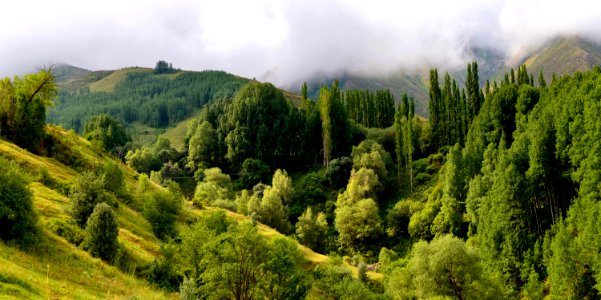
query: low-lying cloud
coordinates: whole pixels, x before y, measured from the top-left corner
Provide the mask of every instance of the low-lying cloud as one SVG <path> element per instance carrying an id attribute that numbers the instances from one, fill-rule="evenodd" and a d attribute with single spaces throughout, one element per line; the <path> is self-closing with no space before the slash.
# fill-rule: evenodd
<path id="1" fill-rule="evenodd" d="M 601 42 L 601 2 L 581 0 L 566 1 L 518 0 L 469 0 L 447 1 L 442 0 L 396 1 L 375 0 L 367 1 L 288 1 L 284 0 L 232 1 L 70 1 L 55 1 L 14 1 L 3 5 L 3 15 L 0 19 L 0 77 L 23 73 L 50 62 L 63 62 L 94 70 L 139 66 L 152 67 L 157 60 L 169 60 L 174 66 L 189 70 L 218 69 L 248 77 L 271 81 L 282 86 L 293 86 L 315 75 L 335 75 L 343 72 L 380 75 L 401 70 L 413 70 L 426 67 L 461 67 L 471 58 L 466 54 L 471 47 L 494 48 L 508 57 L 522 56 L 556 35 L 579 35 Z"/>

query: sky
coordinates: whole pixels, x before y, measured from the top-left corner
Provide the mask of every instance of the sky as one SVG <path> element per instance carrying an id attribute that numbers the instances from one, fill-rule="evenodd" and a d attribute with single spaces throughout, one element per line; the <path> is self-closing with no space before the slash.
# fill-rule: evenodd
<path id="1" fill-rule="evenodd" d="M 577 0 L 433 0 L 393 1 L 379 0 L 357 1 L 319 0 L 226 0 L 204 1 L 163 0 L 43 1 L 18 0 L 3 2 L 0 20 L 0 77 L 22 74 L 51 63 L 65 63 L 93 70 L 116 69 L 131 66 L 153 67 L 158 60 L 166 60 L 176 67 L 187 70 L 222 70 L 246 77 L 273 82 L 281 86 L 293 86 L 316 75 L 326 76 L 339 74 L 343 72 L 378 76 L 401 70 L 408 71 L 432 67 L 448 68 L 463 67 L 468 60 L 471 47 L 493 48 L 510 59 L 516 59 L 539 47 L 547 40 L 558 35 L 578 35 L 601 42 L 601 1 Z"/>

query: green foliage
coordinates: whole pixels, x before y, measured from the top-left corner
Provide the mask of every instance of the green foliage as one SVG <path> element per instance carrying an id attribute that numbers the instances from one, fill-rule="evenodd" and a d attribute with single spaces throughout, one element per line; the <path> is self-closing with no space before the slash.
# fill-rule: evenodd
<path id="1" fill-rule="evenodd" d="M 390 126 L 393 124 L 395 111 L 394 102 L 394 98 L 390 90 L 377 90 L 374 94 L 367 90 L 366 91 L 354 90 L 349 90 L 342 93 L 342 100 L 349 115 L 349 118 L 366 127 L 376 127 L 385 128 Z"/>
<path id="2" fill-rule="evenodd" d="M 344 186 L 351 173 L 353 166 L 352 160 L 348 157 L 342 157 L 331 160 L 327 167 L 325 175 L 325 179 L 329 184 L 329 185 L 335 189 L 338 189 Z"/>
<path id="3" fill-rule="evenodd" d="M 42 70 L 35 74 L 28 74 L 21 78 L 15 76 L 12 82 L 8 77 L 0 81 L 0 135 L 5 137 L 9 140 L 22 147 L 31 150 L 38 150 L 45 136 L 44 127 L 46 123 L 46 108 L 53 105 L 53 101 L 57 94 L 57 89 L 55 83 L 55 78 L 51 69 Z"/>
<path id="4" fill-rule="evenodd" d="M 14 161 L 9 161 L 0 156 L 0 228 L 0 239 L 8 242 L 15 243 L 24 248 L 32 247 L 39 238 L 39 230 L 37 224 L 37 215 L 33 207 L 32 198 L 32 194 L 28 186 L 28 181 L 27 177 Z"/>
<path id="5" fill-rule="evenodd" d="M 117 219 L 111 207 L 105 203 L 100 203 L 95 206 L 86 226 L 87 237 L 85 242 L 89 252 L 95 257 L 99 257 L 105 261 L 112 262 L 118 250 L 119 245 L 117 241 L 118 233 L 118 224 Z"/>
<path id="6" fill-rule="evenodd" d="M 154 74 L 167 74 L 176 72 L 176 69 L 173 68 L 172 64 L 162 60 L 157 62 L 155 67 L 153 71 Z"/>
<path id="7" fill-rule="evenodd" d="M 146 271 L 146 279 L 151 283 L 162 289 L 173 292 L 179 288 L 182 279 L 176 270 L 176 256 L 178 248 L 172 244 L 161 244 L 160 252 L 162 257 L 154 260 Z"/>
<path id="8" fill-rule="evenodd" d="M 435 238 L 431 243 L 421 241 L 415 244 L 406 266 L 394 270 L 386 280 L 386 291 L 393 299 L 444 297 L 463 299 L 496 299 L 499 295 L 499 288 L 486 274 L 481 267 L 477 253 L 462 241 L 450 234 Z"/>
<path id="9" fill-rule="evenodd" d="M 85 123 L 84 128 L 83 135 L 89 140 L 97 142 L 101 144 L 101 146 L 110 151 L 117 147 L 122 147 L 133 139 L 127 134 L 127 133 L 123 124 L 107 114 L 101 114 L 91 118 Z"/>
<path id="10" fill-rule="evenodd" d="M 104 188 L 108 191 L 112 193 L 117 196 L 123 196 L 126 194 L 125 187 L 124 176 L 122 171 L 118 164 L 112 161 L 107 161 L 102 167 L 101 172 L 101 176 L 105 179 L 105 183 Z"/>
<path id="11" fill-rule="evenodd" d="M 159 191 L 150 194 L 143 207 L 143 214 L 152 226 L 153 233 L 160 239 L 164 239 L 175 236 L 177 232 L 176 227 L 176 220 L 182 208 L 182 199 L 181 195 L 170 191 Z"/>
<path id="12" fill-rule="evenodd" d="M 240 178 L 241 187 L 246 189 L 251 188 L 255 185 L 261 182 L 268 182 L 269 175 L 270 173 L 269 166 L 260 160 L 250 158 L 245 160 L 242 166 L 239 174 Z"/>
<path id="13" fill-rule="evenodd" d="M 308 286 L 306 279 L 302 272 L 302 255 L 294 243 L 285 238 L 276 238 L 268 242 L 257 231 L 256 227 L 249 223 L 236 224 L 228 221 L 222 212 L 213 214 L 202 218 L 192 227 L 184 231 L 182 235 L 182 255 L 189 272 L 189 280 L 181 289 L 185 295 L 193 294 L 193 298 L 222 298 L 237 299 L 270 298 L 276 299 L 303 298 Z"/>
<path id="14" fill-rule="evenodd" d="M 299 218 L 296 224 L 296 235 L 298 238 L 300 243 L 316 251 L 321 252 L 325 249 L 325 244 L 328 226 L 325 214 L 321 212 L 314 215 L 310 206 Z"/>
<path id="15" fill-rule="evenodd" d="M 232 190 L 232 184 L 230 176 L 222 173 L 221 169 L 217 168 L 212 168 L 204 170 L 204 178 L 202 182 L 198 183 L 194 195 L 193 202 L 198 205 L 209 204 L 213 204 L 217 202 L 231 202 L 232 207 L 226 207 L 232 209 L 233 207 L 234 196 Z"/>
<path id="16" fill-rule="evenodd" d="M 334 81 L 331 88 L 322 87 L 319 94 L 318 104 L 322 125 L 323 157 L 323 164 L 327 167 L 333 158 L 340 157 L 348 155 L 351 146 L 350 141 L 351 136 L 350 125 L 347 112 L 341 99 L 341 93 L 338 87 L 338 81 Z"/>
<path id="17" fill-rule="evenodd" d="M 105 180 L 103 176 L 98 176 L 91 172 L 85 172 L 76 178 L 76 181 L 72 188 L 69 196 L 70 200 L 69 212 L 78 225 L 83 228 L 85 227 L 89 217 L 92 213 L 97 205 L 101 203 L 105 203 L 116 204 L 114 197 L 106 193 L 105 188 Z"/>
<path id="18" fill-rule="evenodd" d="M 378 177 L 373 170 L 362 168 L 356 172 L 353 171 L 345 192 L 339 195 L 336 203 L 335 218 L 335 227 L 339 234 L 339 242 L 342 247 L 351 251 L 364 250 L 366 246 L 373 245 L 374 241 L 378 240 L 382 232 L 382 226 L 377 203 L 372 198 L 380 185 Z"/>
<path id="19" fill-rule="evenodd" d="M 236 171 L 240 168 L 245 159 L 252 157 L 263 161 L 271 165 L 275 162 L 277 150 L 283 148 L 283 130 L 290 108 L 281 91 L 270 84 L 263 84 L 254 82 L 247 85 L 235 96 L 231 109 L 228 113 L 227 127 L 229 132 L 225 139 L 227 147 L 227 157 Z"/>
<path id="20" fill-rule="evenodd" d="M 203 121 L 196 129 L 193 134 L 189 139 L 188 156 L 188 161 L 192 163 L 197 164 L 201 162 L 208 163 L 215 161 L 216 157 L 217 136 L 215 131 L 212 126 L 208 121 Z"/>
<path id="21" fill-rule="evenodd" d="M 136 170 L 141 173 L 149 173 L 152 171 L 158 171 L 161 167 L 161 162 L 157 155 L 156 151 L 148 147 L 144 147 L 142 148 L 128 151 L 125 157 L 128 166 Z"/>

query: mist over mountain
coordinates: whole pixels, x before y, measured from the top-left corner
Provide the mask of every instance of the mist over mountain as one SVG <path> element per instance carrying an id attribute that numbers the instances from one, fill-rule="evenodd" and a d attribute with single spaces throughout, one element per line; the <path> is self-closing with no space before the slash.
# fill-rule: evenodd
<path id="1" fill-rule="evenodd" d="M 519 61 L 553 37 L 560 35 L 578 35 L 594 41 L 600 41 L 601 8 L 592 1 L 548 1 L 543 5 L 531 2 L 509 0 L 485 1 L 466 0 L 449 2 L 439 1 L 400 2 L 388 1 L 363 2 L 359 1 L 306 1 L 299 3 L 280 1 L 226 1 L 222 2 L 198 1 L 155 1 L 143 6 L 136 2 L 108 1 L 90 3 L 22 1 L 7 4 L 6 11 L 25 11 L 29 7 L 36 7 L 26 19 L 9 14 L 0 21 L 1 62 L 0 77 L 26 73 L 35 67 L 54 62 L 63 62 L 93 70 L 119 69 L 130 66 L 152 67 L 157 60 L 164 59 L 186 70 L 214 69 L 274 83 L 285 88 L 298 88 L 303 81 L 319 76 L 338 77 L 342 74 L 364 77 L 389 77 L 401 73 L 413 74 L 431 67 L 442 69 L 463 69 L 467 62 L 479 58 L 472 49 L 492 49 L 503 57 Z"/>

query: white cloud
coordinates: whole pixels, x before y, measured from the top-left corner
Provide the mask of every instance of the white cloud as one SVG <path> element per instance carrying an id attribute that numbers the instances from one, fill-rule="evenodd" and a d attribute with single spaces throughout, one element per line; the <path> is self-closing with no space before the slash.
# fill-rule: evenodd
<path id="1" fill-rule="evenodd" d="M 183 69 L 221 69 L 244 76 L 270 80 L 282 85 L 295 84 L 316 74 L 333 74 L 341 72 L 357 72 L 373 74 L 384 74 L 398 70 L 432 66 L 461 66 L 466 62 L 465 49 L 471 46 L 494 47 L 509 56 L 525 52 L 557 34 L 579 34 L 601 41 L 601 2 L 581 0 L 564 1 L 518 0 L 442 0 L 396 1 L 379 0 L 363 1 L 274 0 L 242 1 L 231 0 L 215 1 L 154 0 L 150 1 L 22 1 L 3 2 L 3 13 L 0 23 L 0 76 L 24 72 L 49 61 L 64 62 L 92 69 L 111 69 L 135 65 L 152 67 L 157 60 L 164 59 Z"/>

